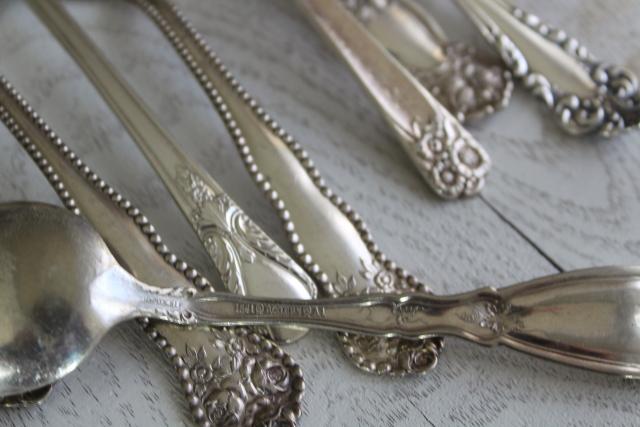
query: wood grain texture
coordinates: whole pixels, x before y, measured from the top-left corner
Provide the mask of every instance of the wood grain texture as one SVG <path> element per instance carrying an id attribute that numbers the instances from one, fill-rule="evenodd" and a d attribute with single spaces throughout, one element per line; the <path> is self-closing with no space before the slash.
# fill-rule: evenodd
<path id="1" fill-rule="evenodd" d="M 559 133 L 540 104 L 519 90 L 509 110 L 471 127 L 496 162 L 483 197 L 450 203 L 433 198 L 356 81 L 287 0 L 181 0 L 177 2 L 247 89 L 306 147 L 329 183 L 363 215 L 386 254 L 430 283 L 435 292 L 457 292 L 489 284 L 500 286 L 557 271 L 549 258 L 562 269 L 603 264 L 637 263 L 640 252 L 640 133 L 605 142 L 573 139 Z M 426 377 L 402 379 L 377 378 L 350 368 L 331 334 L 313 333 L 301 342 L 286 348 L 302 365 L 308 383 L 301 426 L 447 425 L 636 425 L 640 416 L 639 384 L 541 361 L 503 349 L 487 349 L 450 339 L 439 367 Z M 19 0 L 0 1 L 0 73 L 7 76 L 86 163 L 143 209 L 155 223 L 173 250 L 213 278 L 206 254 L 159 181 L 125 131 L 75 65 Z M 252 217 L 284 245 L 285 241 L 278 219 L 249 178 L 225 130 L 198 86 L 159 32 L 138 9 L 122 1 L 81 1 L 68 1 L 70 10 L 148 103 L 186 151 L 198 159 Z M 50 398 L 39 408 L 0 411 L 0 426 L 169 426 L 192 425 L 180 390 L 175 385 L 172 369 L 134 323 L 112 332 L 89 361 L 57 386 Z M 634 23 L 640 15 L 640 5 L 634 0 L 521 1 L 533 13 L 553 9 L 552 19 L 581 38 L 597 55 L 640 70 L 640 43 Z M 3 127 L 0 131 L 0 201 L 32 199 L 56 203 L 55 195 L 27 156 Z M 481 43 L 478 36 L 450 2 L 424 1 L 455 37 Z"/>

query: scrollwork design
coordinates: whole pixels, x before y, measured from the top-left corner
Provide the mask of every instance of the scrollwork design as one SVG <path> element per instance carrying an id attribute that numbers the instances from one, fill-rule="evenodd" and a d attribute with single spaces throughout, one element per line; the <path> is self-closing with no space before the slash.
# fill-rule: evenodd
<path id="1" fill-rule="evenodd" d="M 234 293 L 247 294 L 247 287 L 243 273 L 243 264 L 256 262 L 259 254 L 275 262 L 296 276 L 304 285 L 311 295 L 315 297 L 317 293 L 316 286 L 295 262 L 276 244 L 224 193 L 217 194 L 196 174 L 185 166 L 179 166 L 177 172 L 177 177 L 183 191 L 189 194 L 195 206 L 191 214 L 191 220 L 200 238 L 213 259 L 227 288 Z"/>
<path id="2" fill-rule="evenodd" d="M 494 23 L 487 23 L 483 31 L 488 40 L 497 48 L 504 61 L 516 77 L 521 78 L 528 89 L 543 101 L 553 112 L 558 122 L 564 130 L 571 134 L 578 135 L 595 132 L 607 137 L 611 136 L 622 130 L 637 126 L 640 122 L 640 92 L 637 77 L 630 71 L 618 66 L 606 64 L 596 60 L 583 45 L 563 31 L 552 27 L 544 23 L 536 16 L 513 6 L 510 12 L 517 21 L 534 31 L 539 36 L 561 48 L 565 53 L 578 62 L 588 73 L 595 85 L 592 96 L 584 96 L 564 92 L 556 86 L 551 76 L 541 74 L 533 70 L 533 65 L 528 63 L 526 54 Z"/>
<path id="3" fill-rule="evenodd" d="M 205 88 L 215 108 L 226 120 L 227 128 L 241 151 L 245 164 L 256 182 L 263 190 L 282 218 L 295 252 L 309 273 L 311 273 L 329 296 L 355 295 L 368 288 L 372 290 L 378 288 L 362 274 L 380 278 L 380 283 L 386 282 L 382 278 L 389 274 L 394 275 L 394 283 L 398 290 L 409 290 L 426 291 L 427 287 L 414 276 L 388 259 L 375 243 L 364 222 L 348 203 L 334 193 L 327 185 L 320 172 L 298 142 L 268 114 L 258 101 L 249 94 L 228 70 L 216 53 L 207 46 L 203 38 L 184 17 L 176 6 L 165 0 L 136 0 L 161 28 L 194 73 L 199 76 L 199 82 Z M 335 272 L 335 281 L 316 264 L 313 258 L 299 241 L 299 237 L 286 205 L 255 161 L 242 129 L 228 107 L 224 98 L 219 95 L 211 79 L 206 77 L 207 73 L 197 73 L 198 69 L 211 67 L 214 63 L 214 68 L 209 70 L 220 74 L 240 98 L 249 106 L 256 117 L 277 135 L 296 158 L 321 193 L 349 219 L 370 251 L 373 263 L 361 261 L 362 270 L 348 273 Z M 442 338 L 414 341 L 395 339 L 388 340 L 340 333 L 338 337 L 348 358 L 365 371 L 380 374 L 400 375 L 425 373 L 436 365 L 443 344 Z M 195 49 L 183 47 L 188 45 L 187 40 L 197 43 L 197 50 L 209 59 L 205 62 L 193 61 Z M 163 5 L 160 10 L 154 5 Z"/>
<path id="4" fill-rule="evenodd" d="M 412 136 L 413 150 L 421 163 L 422 169 L 434 189 L 442 198 L 456 198 L 462 195 L 472 195 L 477 193 L 483 188 L 485 177 L 490 168 L 491 162 L 487 153 L 454 118 L 445 112 L 435 112 L 440 116 L 423 126 L 418 120 L 413 122 Z"/>
<path id="5" fill-rule="evenodd" d="M 469 310 L 457 315 L 460 320 L 491 332 L 495 337 L 522 329 L 524 325 L 520 317 L 514 307 L 509 303 L 501 301 L 481 301 L 472 305 Z"/>

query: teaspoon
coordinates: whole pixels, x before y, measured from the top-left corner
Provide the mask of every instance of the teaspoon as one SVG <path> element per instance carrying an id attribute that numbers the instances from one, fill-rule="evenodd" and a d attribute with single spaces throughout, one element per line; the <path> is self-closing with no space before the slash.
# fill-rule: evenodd
<path id="1" fill-rule="evenodd" d="M 60 208 L 38 203 L 14 203 L 0 206 L 0 325 L 0 394 L 15 395 L 40 388 L 63 378 L 85 360 L 104 335 L 119 323 L 138 317 L 147 317 L 186 326 L 272 325 L 286 324 L 383 336 L 419 339 L 441 334 L 456 336 L 484 345 L 502 344 L 527 353 L 579 367 L 630 377 L 640 377 L 640 267 L 610 267 L 559 274 L 500 289 L 486 288 L 452 296 L 435 296 L 423 294 L 373 295 L 310 301 L 251 298 L 224 293 L 198 293 L 190 288 L 158 288 L 138 281 L 119 265 L 98 233 L 82 218 Z"/>

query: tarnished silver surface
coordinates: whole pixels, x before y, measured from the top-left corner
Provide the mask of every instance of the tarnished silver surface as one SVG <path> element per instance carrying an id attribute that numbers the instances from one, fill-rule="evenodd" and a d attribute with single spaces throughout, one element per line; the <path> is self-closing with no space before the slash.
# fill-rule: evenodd
<path id="1" fill-rule="evenodd" d="M 186 156 L 168 133 L 160 126 L 144 103 L 127 84 L 58 1 L 38 0 L 29 0 L 29 4 L 85 72 L 128 130 L 139 147 L 154 168 L 197 233 L 219 271 L 226 286 L 230 291 L 245 295 L 274 296 L 308 299 L 317 297 L 317 289 L 309 276 L 233 202 L 216 181 L 198 165 Z M 307 332 L 302 329 L 278 328 L 270 332 L 276 340 L 288 342 L 299 338 Z"/>
<path id="2" fill-rule="evenodd" d="M 375 102 L 390 125 L 393 132 L 417 168 L 436 194 L 444 198 L 450 199 L 474 195 L 481 190 L 490 167 L 490 159 L 485 150 L 448 110 L 441 105 L 428 90 L 381 45 L 368 32 L 342 4 L 340 0 L 298 0 L 300 7 L 345 61 Z"/>
<path id="3" fill-rule="evenodd" d="M 7 408 L 18 408 L 41 404 L 50 394 L 53 388 L 53 384 L 50 384 L 43 387 L 23 393 L 6 396 L 0 398 L 0 406 Z"/>
<path id="4" fill-rule="evenodd" d="M 561 30 L 552 27 L 544 23 L 538 17 L 510 4 L 507 0 L 458 0 L 458 4 L 471 17 L 487 40 L 494 45 L 515 76 L 523 80 L 524 84 L 550 108 L 561 127 L 570 134 L 579 135 L 594 132 L 610 136 L 621 130 L 637 127 L 640 122 L 640 96 L 637 76 L 620 66 L 606 64 L 595 59 L 584 46 Z"/>
<path id="5" fill-rule="evenodd" d="M 274 343 L 243 328 L 221 329 L 186 329 L 142 319 L 142 323 L 148 335 L 163 351 L 174 367 L 194 418 L 199 425 L 244 426 L 270 424 L 295 425 L 299 415 L 304 382 L 299 366 Z M 139 279 L 156 286 L 176 286 L 193 287 L 202 291 L 210 289 L 209 282 L 194 269 L 171 253 L 154 227 L 143 213 L 96 174 L 70 149 L 4 78 L 0 76 L 0 118 L 38 165 L 67 208 L 89 219 L 127 270 Z M 46 396 L 48 387 L 1 399 L 0 404 L 13 406 L 39 402 Z"/>
<path id="6" fill-rule="evenodd" d="M 188 326 L 272 325 L 295 324 L 326 329 L 410 339 L 427 338 L 437 333 L 457 336 L 482 345 L 504 345 L 527 353 L 576 366 L 632 378 L 640 375 L 640 267 L 613 267 L 575 271 L 546 277 L 500 289 L 486 288 L 450 296 L 433 296 L 417 293 L 394 295 L 381 294 L 310 301 L 272 298 L 252 298 L 229 293 L 199 293 L 191 287 L 159 288 L 139 282 L 119 265 L 98 233 L 82 218 L 63 209 L 38 203 L 15 203 L 0 206 L 0 319 L 4 328 L 0 340 L 0 360 L 4 369 L 0 380 L 0 394 L 19 394 L 57 381 L 73 371 L 91 352 L 106 332 L 122 321 L 143 316 Z"/>
<path id="7" fill-rule="evenodd" d="M 336 297 L 376 292 L 398 292 L 404 290 L 426 290 L 415 277 L 393 263 L 378 249 L 363 221 L 353 209 L 327 186 L 305 150 L 250 96 L 182 14 L 176 6 L 165 0 L 135 0 L 158 25 L 196 76 L 223 120 L 256 184 L 263 190 L 277 211 L 300 262 L 321 286 L 325 295 Z M 339 339 L 343 344 L 346 355 L 360 368 L 373 373 L 400 375 L 426 372 L 436 365 L 443 341 L 438 338 L 419 341 L 339 334 Z"/>
<path id="8" fill-rule="evenodd" d="M 438 99 L 460 122 L 481 118 L 506 106 L 511 98 L 513 83 L 511 73 L 498 63 L 492 63 L 480 57 L 474 48 L 461 42 L 451 42 L 446 36 L 444 31 L 426 9 L 412 0 L 343 0 L 344 5 L 353 13 L 374 37 Z"/>

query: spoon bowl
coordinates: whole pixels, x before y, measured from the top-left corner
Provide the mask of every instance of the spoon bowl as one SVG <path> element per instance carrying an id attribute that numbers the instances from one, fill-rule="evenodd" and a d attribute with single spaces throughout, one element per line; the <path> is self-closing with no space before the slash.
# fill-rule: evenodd
<path id="1" fill-rule="evenodd" d="M 81 218 L 49 206 L 37 204 L 16 203 L 0 206 L 0 324 L 4 326 L 0 330 L 0 379 L 2 395 L 23 393 L 52 383 L 75 369 L 113 324 L 127 318 L 127 313 L 108 308 L 91 295 L 102 288 L 100 281 L 111 280 L 120 268 L 99 235 Z"/>
<path id="2" fill-rule="evenodd" d="M 527 353 L 576 366 L 631 377 L 640 376 L 640 267 L 613 267 L 584 270 L 545 277 L 501 289 L 485 288 L 457 295 L 439 296 L 418 293 L 402 294 L 380 294 L 308 301 L 242 297 L 234 294 L 198 292 L 188 287 L 158 288 L 147 285 L 134 278 L 119 265 L 98 233 L 83 219 L 61 208 L 35 203 L 14 203 L 0 206 L 0 387 L 0 395 L 20 395 L 42 388 L 57 381 L 77 368 L 110 329 L 119 323 L 137 317 L 147 317 L 186 326 L 285 325 L 312 327 L 352 333 L 416 340 L 443 335 L 457 336 L 483 345 L 502 344 Z"/>

